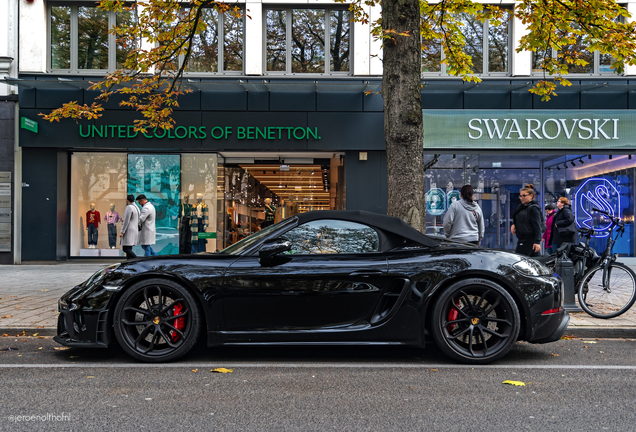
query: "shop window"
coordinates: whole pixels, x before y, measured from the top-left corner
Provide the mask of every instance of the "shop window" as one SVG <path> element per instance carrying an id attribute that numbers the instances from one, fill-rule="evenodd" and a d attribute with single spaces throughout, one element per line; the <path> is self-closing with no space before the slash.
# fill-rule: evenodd
<path id="1" fill-rule="evenodd" d="M 286 8 L 267 10 L 264 17 L 265 23 L 265 67 L 267 73 L 316 74 L 351 73 L 350 47 L 351 39 L 351 22 L 350 11 L 339 9 L 299 9 Z"/>
<path id="2" fill-rule="evenodd" d="M 242 72 L 244 63 L 244 17 L 234 17 L 231 13 L 219 14 L 215 9 L 203 9 L 201 19 L 206 23 L 207 27 L 204 31 L 198 32 L 193 39 L 192 50 L 185 72 L 196 73 Z M 219 41 L 223 41 L 220 45 L 223 49 L 219 49 Z"/>
<path id="3" fill-rule="evenodd" d="M 132 21 L 136 18 L 135 13 L 127 10 L 118 13 L 105 11 L 93 5 L 49 5 L 49 66 L 51 70 L 58 72 L 64 71 L 74 73 L 95 71 L 101 73 L 114 70 L 122 65 L 132 47 L 116 42 L 116 35 L 108 33 L 109 29 L 116 25 Z"/>
<path id="4" fill-rule="evenodd" d="M 124 257 L 119 236 L 127 203 L 125 198 L 129 193 L 135 197 L 143 193 L 155 208 L 156 216 L 155 224 L 156 239 L 152 247 L 160 256 L 180 253 L 213 252 L 222 248 L 217 242 L 218 203 L 217 198 L 217 156 L 213 154 L 142 154 L 77 152 L 71 158 L 70 255 L 86 257 Z M 136 255 L 143 256 L 144 252 L 138 244 L 132 250 Z"/>
<path id="5" fill-rule="evenodd" d="M 512 13 L 504 10 L 504 16 L 501 23 L 496 25 L 489 20 L 479 21 L 474 16 L 467 14 L 460 14 L 460 18 L 463 24 L 462 33 L 466 41 L 465 52 L 472 57 L 472 73 L 478 75 L 500 75 L 509 73 L 509 63 L 511 23 Z M 440 41 L 430 40 L 423 40 L 422 49 L 422 74 L 447 75 L 447 65 L 440 63 L 444 57 L 444 53 Z"/>
<path id="6" fill-rule="evenodd" d="M 375 230 L 365 225 L 352 222 L 336 220 L 320 220 L 306 223 L 285 233 L 283 237 L 292 243 L 291 253 L 302 254 L 349 254 L 377 252 L 379 247 L 379 236 Z"/>

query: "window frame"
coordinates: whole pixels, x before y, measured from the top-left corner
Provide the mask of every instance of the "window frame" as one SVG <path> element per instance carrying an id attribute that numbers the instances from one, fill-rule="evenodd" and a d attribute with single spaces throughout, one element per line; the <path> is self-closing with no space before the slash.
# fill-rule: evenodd
<path id="1" fill-rule="evenodd" d="M 348 11 L 347 6 L 327 6 L 322 4 L 290 6 L 284 5 L 275 5 L 263 4 L 262 25 L 263 30 L 262 59 L 262 67 L 263 75 L 284 76 L 349 76 L 353 75 L 353 59 L 354 33 L 353 25 L 350 26 L 349 35 L 349 71 L 331 71 L 331 11 Z M 323 10 L 325 21 L 325 44 L 324 48 L 325 54 L 325 73 L 304 73 L 292 72 L 292 27 L 293 23 L 292 16 L 292 11 L 299 9 Z M 286 44 L 286 71 L 267 71 L 267 20 L 268 12 L 273 10 L 277 11 L 284 10 L 286 13 L 286 26 L 285 30 Z"/>
<path id="2" fill-rule="evenodd" d="M 482 23 L 482 32 L 483 36 L 482 43 L 482 73 L 474 73 L 474 75 L 485 77 L 499 77 L 510 76 L 512 75 L 514 55 L 513 48 L 513 20 L 512 9 L 503 8 L 510 13 L 510 18 L 507 22 L 507 33 L 508 37 L 507 46 L 508 51 L 507 71 L 503 72 L 488 72 L 490 51 L 489 48 L 489 41 L 490 35 L 489 30 L 490 20 L 488 19 Z M 447 71 L 447 65 L 444 63 L 440 63 L 440 72 L 421 72 L 421 77 L 446 77 L 450 76 Z M 445 60 L 445 51 L 440 47 L 441 54 L 440 61 Z"/>
<path id="3" fill-rule="evenodd" d="M 184 70 L 184 76 L 192 77 L 199 76 L 209 76 L 230 75 L 243 76 L 245 72 L 246 64 L 245 36 L 246 32 L 246 20 L 244 15 L 242 19 L 242 26 L 243 38 L 242 42 L 243 50 L 243 54 L 242 71 L 224 71 L 225 61 L 224 62 L 225 43 L 225 28 L 224 23 L 226 14 L 223 13 L 217 23 L 218 33 L 218 40 L 223 42 L 222 49 L 217 49 L 217 72 L 197 72 Z M 178 60 L 180 66 L 183 64 L 184 56 L 180 55 Z M 245 4 L 243 2 L 242 7 L 244 8 Z"/>
<path id="4" fill-rule="evenodd" d="M 597 49 L 593 54 L 594 68 L 593 72 L 589 73 L 572 72 L 568 72 L 567 76 L 572 77 L 617 77 L 624 76 L 625 73 L 619 74 L 614 71 L 606 72 L 600 72 L 600 53 Z M 534 68 L 530 71 L 532 76 L 543 76 L 545 72 L 544 70 L 535 71 Z M 551 57 L 556 59 L 557 53 L 556 49 L 551 49 L 552 53 Z M 534 65 L 534 58 L 537 52 L 532 52 L 532 58 L 531 67 L 535 66 Z"/>
<path id="5" fill-rule="evenodd" d="M 108 34 L 108 69 L 79 69 L 79 40 L 78 7 L 97 7 L 95 2 L 85 1 L 74 2 L 66 1 L 54 1 L 48 3 L 46 11 L 47 23 L 47 55 L 46 68 L 47 72 L 60 74 L 105 75 L 103 74 L 117 70 L 117 50 L 116 35 L 112 34 Z M 70 65 L 69 69 L 54 69 L 52 66 L 52 47 L 51 43 L 52 27 L 52 7 L 70 7 L 70 55 L 69 57 Z M 112 11 L 108 11 L 108 30 L 112 29 L 116 24 L 116 13 Z"/>

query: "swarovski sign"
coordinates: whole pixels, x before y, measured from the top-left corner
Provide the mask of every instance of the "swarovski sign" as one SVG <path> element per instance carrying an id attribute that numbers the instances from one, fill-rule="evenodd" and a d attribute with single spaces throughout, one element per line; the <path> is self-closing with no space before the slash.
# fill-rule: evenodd
<path id="1" fill-rule="evenodd" d="M 528 118 L 521 122 L 515 118 L 494 119 L 484 118 L 474 118 L 469 120 L 468 125 L 470 131 L 467 136 L 475 141 L 483 136 L 485 130 L 490 139 L 510 139 L 514 137 L 521 140 L 526 139 L 546 139 L 553 140 L 558 138 L 562 133 L 567 140 L 574 138 L 582 140 L 595 139 L 618 139 L 618 125 L 619 119 L 596 119 L 585 118 L 581 119 L 551 118 L 542 121 L 535 118 Z"/>
<path id="2" fill-rule="evenodd" d="M 561 149 L 565 148 L 578 149 L 605 149 L 608 145 L 615 149 L 636 147 L 636 111 L 625 111 L 542 110 L 510 110 L 504 111 L 482 110 L 441 110 L 431 111 L 423 110 L 423 136 L 425 148 L 459 148 L 476 149 L 485 148 L 500 149 L 504 148 L 517 149 Z"/>

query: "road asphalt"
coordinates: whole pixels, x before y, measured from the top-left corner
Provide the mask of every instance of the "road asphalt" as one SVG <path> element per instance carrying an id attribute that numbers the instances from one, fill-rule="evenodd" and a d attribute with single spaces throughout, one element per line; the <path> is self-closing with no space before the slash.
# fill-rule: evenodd
<path id="1" fill-rule="evenodd" d="M 0 265 L 0 333 L 17 334 L 31 334 L 36 333 L 42 336 L 56 335 L 57 311 L 57 300 L 69 289 L 85 280 L 97 270 L 112 263 L 103 262 L 95 263 L 57 263 L 13 265 Z M 636 306 L 622 316 L 606 320 L 594 318 L 583 312 L 571 313 L 571 322 L 565 334 L 578 337 L 617 338 L 636 338 Z"/>

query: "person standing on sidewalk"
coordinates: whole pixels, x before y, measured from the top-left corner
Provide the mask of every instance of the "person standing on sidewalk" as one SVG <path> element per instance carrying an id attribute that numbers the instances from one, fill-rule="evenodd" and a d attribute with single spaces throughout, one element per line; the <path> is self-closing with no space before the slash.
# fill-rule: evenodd
<path id="1" fill-rule="evenodd" d="M 484 235 L 485 228 L 482 210 L 473 199 L 473 188 L 469 185 L 464 185 L 460 191 L 461 199 L 452 203 L 448 209 L 444 217 L 444 232 L 446 237 L 451 240 L 470 243 L 479 245 Z"/>
<path id="2" fill-rule="evenodd" d="M 516 235 L 518 240 L 517 246 L 515 252 L 519 254 L 531 257 L 538 256 L 541 248 L 540 246 L 543 230 L 542 228 L 543 220 L 541 209 L 536 200 L 536 192 L 533 184 L 527 184 L 525 187 L 521 188 L 519 196 L 521 203 L 516 209 L 513 216 L 513 224 L 511 227 L 511 233 Z"/>
<path id="3" fill-rule="evenodd" d="M 137 244 L 139 232 L 139 218 L 140 212 L 134 203 L 135 199 L 133 195 L 127 195 L 127 204 L 124 215 L 120 235 L 122 248 L 126 255 L 126 259 L 131 259 L 136 257 L 136 255 L 131 248 Z"/>
<path id="4" fill-rule="evenodd" d="M 575 222 L 575 218 L 571 210 L 571 207 L 568 198 L 562 197 L 557 200 L 557 206 L 558 210 L 552 221 L 551 238 L 551 242 L 555 251 L 564 242 L 574 243 L 576 241 L 577 233 Z"/>
<path id="5" fill-rule="evenodd" d="M 142 207 L 141 213 L 139 219 L 141 227 L 138 242 L 144 251 L 144 256 L 154 256 L 158 255 L 151 246 L 155 244 L 156 240 L 156 230 L 155 226 L 156 212 L 154 207 L 147 199 L 145 195 L 142 194 L 137 196 L 137 200 Z"/>
<path id="6" fill-rule="evenodd" d="M 546 254 L 550 255 L 556 251 L 552 246 L 552 241 L 551 237 L 552 227 L 553 218 L 556 213 L 555 207 L 551 204 L 545 205 L 546 217 L 546 231 L 543 233 L 542 240 L 544 243 Z"/>

